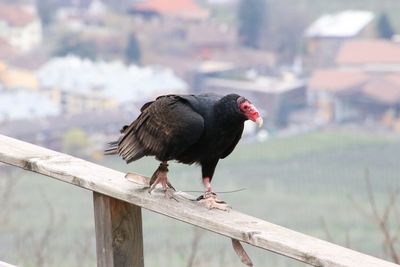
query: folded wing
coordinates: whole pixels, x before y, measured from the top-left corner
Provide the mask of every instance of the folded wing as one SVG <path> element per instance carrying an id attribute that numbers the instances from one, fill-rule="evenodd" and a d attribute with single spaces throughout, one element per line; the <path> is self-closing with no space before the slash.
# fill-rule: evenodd
<path id="1" fill-rule="evenodd" d="M 175 158 L 187 149 L 201 137 L 204 129 L 204 121 L 202 116 L 192 109 L 193 108 L 178 96 L 170 95 L 169 96 L 159 97 L 156 101 L 145 104 L 139 117 L 130 125 L 122 129 L 122 135 L 118 141 L 110 143 L 110 147 L 106 150 L 106 154 L 118 153 L 128 163 L 136 160 L 144 156 L 156 156 L 157 160 L 167 161 Z"/>

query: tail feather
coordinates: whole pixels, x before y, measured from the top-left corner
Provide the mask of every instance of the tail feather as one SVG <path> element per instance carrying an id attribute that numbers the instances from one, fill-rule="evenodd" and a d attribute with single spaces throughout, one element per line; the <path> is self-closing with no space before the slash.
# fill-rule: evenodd
<path id="1" fill-rule="evenodd" d="M 111 155 L 118 154 L 119 142 L 120 141 L 112 141 L 114 142 L 109 142 L 107 145 L 109 146 L 104 150 L 104 154 L 107 155 Z"/>

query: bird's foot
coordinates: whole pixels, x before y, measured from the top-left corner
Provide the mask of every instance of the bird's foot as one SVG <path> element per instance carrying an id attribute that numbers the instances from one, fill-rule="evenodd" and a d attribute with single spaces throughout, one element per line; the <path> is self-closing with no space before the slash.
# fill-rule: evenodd
<path id="1" fill-rule="evenodd" d="M 229 211 L 231 208 L 226 202 L 218 199 L 216 194 L 215 193 L 210 191 L 211 192 L 205 192 L 204 194 L 197 198 L 197 201 L 202 204 L 204 205 L 209 209 L 217 209 L 225 211 Z"/>
<path id="2" fill-rule="evenodd" d="M 168 180 L 167 176 L 168 170 L 168 164 L 166 163 L 161 163 L 157 170 L 154 173 L 151 178 L 150 183 L 150 187 L 148 192 L 151 193 L 151 191 L 153 191 L 157 184 L 161 184 L 164 190 L 167 192 L 168 188 L 170 190 L 176 191 L 174 187 L 172 185 Z"/>

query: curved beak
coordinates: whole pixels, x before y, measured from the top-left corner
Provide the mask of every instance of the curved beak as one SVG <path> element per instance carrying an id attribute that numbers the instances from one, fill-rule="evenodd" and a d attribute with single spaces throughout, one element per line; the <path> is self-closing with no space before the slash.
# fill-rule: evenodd
<path id="1" fill-rule="evenodd" d="M 263 119 L 260 117 L 258 117 L 255 121 L 255 123 L 259 126 L 257 127 L 261 128 L 263 124 Z"/>

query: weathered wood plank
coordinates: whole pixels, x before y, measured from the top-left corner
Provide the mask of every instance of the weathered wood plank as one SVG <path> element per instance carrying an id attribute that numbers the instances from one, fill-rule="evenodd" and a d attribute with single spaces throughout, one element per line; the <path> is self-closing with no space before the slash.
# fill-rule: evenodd
<path id="1" fill-rule="evenodd" d="M 143 183 L 147 179 L 139 175 L 135 176 L 136 182 L 130 181 L 124 178 L 124 173 L 117 171 L 57 152 L 53 151 L 4 136 L 0 135 L 0 161 L 42 174 L 112 197 L 197 226 L 250 244 L 268 250 L 290 257 L 315 266 L 338 267 L 398 267 L 398 265 L 370 256 L 315 238 L 275 225 L 259 219 L 233 210 L 229 213 L 217 210 L 209 210 L 192 201 L 188 200 L 191 196 L 181 193 L 177 197 L 180 201 L 165 199 L 164 194 L 156 190 L 153 195 L 148 194 Z"/>
<path id="2" fill-rule="evenodd" d="M 144 267 L 143 246 L 142 221 L 141 208 L 123 201 L 95 192 L 93 194 L 95 221 L 96 240 L 97 262 L 97 267 L 110 267 L 114 266 L 123 267 Z"/>

